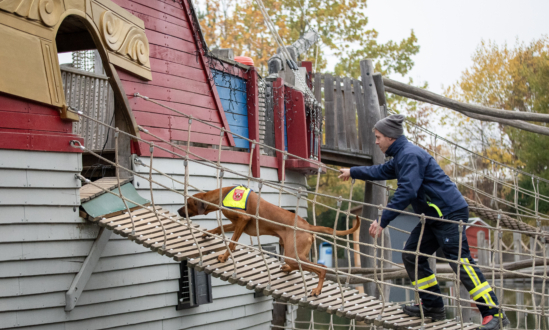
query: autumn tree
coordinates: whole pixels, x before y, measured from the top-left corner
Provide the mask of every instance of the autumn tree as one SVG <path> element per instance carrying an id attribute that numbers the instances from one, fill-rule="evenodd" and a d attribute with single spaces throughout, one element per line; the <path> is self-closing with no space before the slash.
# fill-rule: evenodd
<path id="1" fill-rule="evenodd" d="M 321 43 L 317 46 L 313 47 L 305 54 L 301 56 L 301 60 L 312 61 L 319 72 L 326 68 L 328 55 L 335 55 L 339 60 L 335 67 L 335 74 L 356 78 L 360 76 L 359 61 L 365 58 L 375 59 L 376 70 L 385 74 L 396 73 L 404 75 L 414 66 L 412 58 L 419 50 L 416 37 L 412 30 L 409 37 L 399 42 L 378 43 L 378 31 L 367 28 L 368 19 L 365 13 L 367 0 L 332 1 L 328 0 L 265 0 L 264 4 L 272 21 L 276 24 L 278 32 L 285 44 L 289 45 L 297 40 L 310 29 L 314 29 L 320 33 Z M 199 0 L 199 17 L 206 41 L 211 48 L 233 48 L 235 55 L 250 56 L 264 75 L 267 70 L 267 60 L 276 53 L 277 45 L 264 22 L 264 19 L 254 0 L 233 1 L 223 0 Z"/>
<path id="2" fill-rule="evenodd" d="M 482 42 L 472 57 L 473 65 L 462 73 L 460 80 L 446 91 L 447 95 L 458 100 L 505 110 L 544 113 L 549 113 L 549 38 L 545 36 L 529 43 L 518 43 L 512 48 L 507 45 L 498 45 L 493 42 Z M 457 141 L 486 156 L 501 162 L 524 170 L 530 173 L 549 179 L 549 152 L 549 137 L 494 123 L 482 122 L 460 115 L 448 114 L 443 119 L 442 124 L 454 126 L 454 137 Z M 531 179 L 525 176 L 521 181 L 520 185 L 533 191 Z M 526 196 L 520 195 L 522 205 L 532 206 L 533 199 Z M 540 186 L 540 194 L 549 195 L 549 185 L 542 182 Z M 539 209 L 545 213 L 549 211 L 549 205 L 542 204 Z M 546 122 L 537 124 L 547 126 Z"/>

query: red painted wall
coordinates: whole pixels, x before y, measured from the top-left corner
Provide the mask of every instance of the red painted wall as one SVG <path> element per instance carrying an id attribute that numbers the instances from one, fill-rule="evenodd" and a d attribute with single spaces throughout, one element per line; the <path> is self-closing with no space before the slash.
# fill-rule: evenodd
<path id="1" fill-rule="evenodd" d="M 468 227 L 466 231 L 467 238 L 470 249 L 471 256 L 476 259 L 477 257 L 478 259 L 478 249 L 473 247 L 474 246 L 478 246 L 477 238 L 477 234 L 480 230 L 485 232 L 485 238 L 488 239 L 489 232 L 489 228 L 472 227 Z"/>
<path id="2" fill-rule="evenodd" d="M 62 152 L 81 152 L 81 150 L 70 146 L 70 140 L 79 140 L 82 144 L 84 139 L 72 134 L 72 122 L 65 121 L 61 121 L 58 110 L 55 107 L 44 105 L 30 101 L 6 94 L 0 93 L 0 149 L 9 149 Z"/>
<path id="3" fill-rule="evenodd" d="M 192 32 L 193 27 L 187 2 L 150 0 L 115 0 L 113 1 L 144 21 L 146 32 L 150 46 L 150 58 L 153 81 L 145 81 L 118 68 L 119 75 L 133 111 L 137 123 L 164 140 L 186 141 L 188 132 L 188 119 L 170 110 L 133 96 L 137 92 L 184 113 L 206 121 L 219 127 L 229 128 L 211 74 L 208 61 L 200 52 L 195 38 L 199 35 Z M 219 141 L 219 130 L 194 120 L 191 130 L 191 142 L 217 145 Z M 141 137 L 182 155 L 183 152 L 142 132 Z M 223 146 L 234 145 L 233 137 L 226 134 L 223 140 Z M 177 157 L 157 148 L 155 155 L 162 157 Z M 237 162 L 244 161 L 245 157 L 233 153 L 230 158 Z M 196 150 L 204 156 L 212 154 L 207 150 Z M 144 155 L 148 155 L 148 147 L 142 148 Z M 237 68 L 231 70 L 244 71 Z"/>

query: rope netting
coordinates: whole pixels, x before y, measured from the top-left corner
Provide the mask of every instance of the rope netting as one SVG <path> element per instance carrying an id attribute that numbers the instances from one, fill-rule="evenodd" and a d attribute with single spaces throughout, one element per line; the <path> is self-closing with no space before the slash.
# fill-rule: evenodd
<path id="1" fill-rule="evenodd" d="M 419 292 L 426 292 L 455 302 L 460 322 L 463 327 L 462 303 L 491 306 L 459 295 L 458 290 L 455 297 L 431 292 L 420 288 L 417 283 L 412 287 L 387 281 L 392 279 L 405 277 L 403 266 L 385 258 L 383 251 L 404 252 L 400 249 L 384 246 L 383 235 L 372 244 L 354 241 L 348 237 L 335 236 L 340 212 L 344 214 L 347 229 L 352 218 L 360 220 L 363 226 L 379 219 L 369 219 L 350 213 L 351 204 L 378 209 L 379 217 L 384 209 L 417 217 L 417 214 L 353 200 L 352 195 L 354 180 L 350 186 L 348 198 L 319 192 L 319 185 L 312 191 L 307 191 L 285 184 L 286 179 L 284 173 L 280 182 L 269 181 L 251 176 L 252 161 L 255 145 L 281 153 L 284 161 L 289 157 L 307 161 L 318 165 L 317 184 L 322 172 L 329 171 L 339 173 L 338 169 L 326 165 L 312 159 L 306 159 L 247 138 L 206 121 L 195 118 L 136 92 L 135 96 L 170 110 L 188 119 L 188 129 L 186 145 L 175 144 L 139 126 L 140 131 L 154 139 L 157 143 L 136 136 L 96 120 L 80 111 L 69 109 L 82 117 L 115 130 L 115 153 L 118 154 L 118 140 L 121 133 L 150 147 L 149 164 L 137 158 L 135 163 L 149 169 L 148 177 L 120 164 L 117 156 L 114 162 L 84 147 L 77 141 L 72 142 L 73 147 L 82 149 L 116 168 L 118 181 L 120 170 L 150 182 L 151 206 L 142 205 L 125 197 L 119 185 L 118 193 L 107 191 L 123 200 L 131 220 L 133 235 L 135 230 L 134 216 L 126 202 L 151 210 L 156 216 L 162 227 L 162 250 L 169 249 L 169 236 L 164 226 L 177 220 L 157 210 L 152 184 L 183 196 L 186 216 L 183 224 L 189 228 L 197 228 L 190 219 L 188 211 L 188 199 L 192 198 L 205 204 L 217 208 L 217 222 L 221 230 L 220 236 L 198 229 L 201 233 L 223 241 L 230 254 L 229 259 L 234 260 L 233 251 L 236 245 L 244 245 L 228 237 L 224 229 L 222 214 L 223 210 L 231 210 L 222 204 L 221 191 L 218 205 L 189 195 L 189 188 L 199 192 L 204 192 L 190 181 L 189 161 L 216 170 L 217 188 L 223 188 L 223 178 L 227 172 L 257 185 L 259 198 L 265 186 L 274 189 L 279 193 L 278 206 L 281 207 L 281 194 L 295 196 L 297 211 L 303 199 L 314 208 L 320 206 L 337 212 L 332 235 L 303 229 L 298 224 L 299 217 L 296 210 L 292 226 L 259 215 L 260 206 L 248 214 L 255 222 L 256 230 L 259 231 L 260 222 L 293 229 L 293 244 L 297 248 L 296 232 L 314 234 L 315 240 L 332 244 L 335 252 L 339 249 L 344 250 L 349 257 L 351 252 L 381 262 L 382 267 L 375 266 L 370 274 L 363 275 L 349 263 L 348 269 L 342 269 L 335 262 L 335 269 L 327 269 L 317 264 L 317 245 L 315 241 L 313 260 L 302 260 L 296 250 L 295 257 L 280 254 L 264 249 L 258 236 L 257 247 L 251 244 L 244 246 L 259 252 L 267 267 L 267 257 L 281 258 L 285 261 L 296 261 L 306 293 L 312 290 L 307 284 L 312 276 L 311 272 L 304 270 L 304 266 L 327 270 L 328 275 L 335 277 L 342 301 L 346 301 L 344 288 L 357 283 L 373 283 L 378 287 L 382 303 L 380 319 L 384 309 L 395 306 L 384 298 L 382 287 L 387 286 L 413 291 L 417 299 Z M 535 316 L 537 330 L 546 314 L 546 301 L 549 296 L 545 291 L 545 284 L 547 279 L 546 244 L 547 233 L 542 231 L 540 214 L 521 214 L 522 218 L 534 220 L 538 223 L 533 232 L 528 228 L 504 228 L 502 217 L 512 215 L 485 207 L 484 212 L 495 215 L 497 222 L 496 228 L 488 228 L 494 237 L 494 246 L 471 246 L 492 255 L 488 264 L 477 266 L 486 274 L 491 274 L 491 285 L 501 298 L 506 291 L 527 294 L 533 297 L 531 306 L 504 305 L 502 298 L 496 307 L 500 310 L 520 312 Z M 232 134 L 251 143 L 249 169 L 247 175 L 232 169 L 221 162 L 223 150 L 223 138 L 224 134 Z M 209 160 L 192 151 L 191 144 L 194 121 L 219 130 L 219 142 L 216 161 Z M 528 235 L 536 242 L 528 254 L 509 251 L 505 253 L 529 259 L 520 261 L 529 268 L 528 272 L 518 270 L 515 265 L 503 264 L 502 237 L 504 233 Z M 185 177 L 183 182 L 159 170 L 153 164 L 155 149 L 160 150 L 184 161 Z M 467 264 L 460 259 L 453 260 L 420 252 L 421 238 L 414 253 L 416 260 L 415 271 L 417 279 L 418 266 L 417 259 L 421 257 L 433 258 L 439 261 L 456 264 L 458 276 L 448 272 L 442 272 L 436 277 L 454 282 L 458 288 L 459 274 Z M 502 281 L 507 278 L 523 278 L 531 280 L 530 291 L 505 287 Z M 152 176 L 154 172 L 184 186 L 183 191 L 164 185 Z M 468 224 L 464 218 L 459 224 L 459 243 L 462 239 L 467 227 L 487 228 L 482 225 Z M 456 221 L 422 215 L 420 219 L 422 233 L 426 225 L 426 220 L 454 223 Z M 195 234 L 191 231 L 201 265 L 204 257 L 201 245 Z M 319 202 L 320 196 L 334 201 L 335 206 Z M 361 252 L 360 247 L 374 249 L 373 255 Z M 233 262 L 233 278 L 239 277 L 237 265 Z M 267 271 L 269 289 L 273 280 L 271 273 Z M 543 283 L 541 293 L 534 285 L 539 282 Z M 349 204 L 348 210 L 341 210 L 343 201 Z M 82 176 L 78 177 L 89 184 L 95 184 Z M 422 326 L 427 322 L 422 312 Z M 171 149 L 161 146 L 159 142 L 169 145 Z M 389 225 L 390 229 L 407 232 Z M 309 298 L 307 294 L 301 299 L 306 302 Z M 345 307 L 342 303 L 340 309 L 344 311 Z M 350 248 L 355 244 L 359 249 Z M 377 183 L 371 183 L 389 189 Z M 280 170 L 284 171 L 284 164 Z"/>
<path id="2" fill-rule="evenodd" d="M 187 140 L 176 143 L 167 140 L 139 125 L 140 132 L 150 137 L 148 141 L 88 116 L 81 111 L 68 110 L 115 131 L 115 160 L 111 161 L 74 141 L 72 145 L 83 150 L 115 168 L 118 182 L 118 193 L 95 186 L 122 199 L 131 221 L 132 235 L 136 235 L 136 218 L 128 203 L 150 210 L 155 216 L 162 229 L 162 236 L 156 243 L 161 245 L 160 251 L 170 250 L 170 232 L 165 228 L 175 222 L 190 229 L 191 238 L 198 253 L 199 266 L 212 252 L 203 252 L 197 232 L 222 241 L 229 254 L 229 260 L 235 261 L 235 248 L 241 246 L 259 252 L 266 270 L 268 292 L 278 280 L 273 274 L 273 268 L 267 259 L 272 257 L 297 263 L 297 271 L 305 293 L 300 302 L 308 302 L 314 275 L 303 268 L 325 269 L 339 288 L 332 295 L 338 295 L 341 302 L 338 312 L 344 312 L 348 301 L 346 289 L 352 285 L 372 283 L 377 287 L 381 303 L 378 319 L 387 311 L 395 311 L 397 304 L 388 300 L 384 293 L 387 286 L 411 292 L 415 297 L 406 302 L 419 302 L 419 292 L 427 292 L 452 302 L 461 328 L 465 325 L 463 314 L 471 308 L 471 303 L 534 316 L 534 329 L 540 329 L 546 320 L 548 295 L 545 288 L 547 277 L 546 247 L 547 232 L 542 230 L 542 221 L 549 220 L 548 216 L 540 212 L 540 203 L 549 203 L 549 197 L 540 193 L 540 182 L 547 185 L 549 181 L 500 163 L 461 147 L 415 124 L 411 141 L 430 152 L 437 161 L 451 164 L 451 168 L 444 169 L 459 187 L 472 192 L 471 198 L 465 196 L 471 210 L 484 219 L 493 221 L 495 227 L 487 227 L 481 224 L 468 224 L 466 218 L 459 222 L 459 250 L 461 255 L 461 243 L 467 228 L 489 229 L 488 243 L 469 245 L 484 255 L 485 262 L 478 265 L 499 297 L 498 305 L 494 306 L 460 295 L 459 274 L 467 269 L 459 254 L 457 260 L 421 253 L 421 238 L 416 250 L 412 252 L 416 260 L 414 272 L 418 279 L 418 259 L 422 257 L 456 265 L 457 275 L 449 268 L 434 269 L 437 278 L 453 283 L 455 290 L 454 296 L 426 291 L 420 287 L 418 281 L 412 286 L 398 283 L 393 280 L 407 278 L 407 273 L 402 265 L 386 258 L 384 251 L 401 252 L 405 250 L 385 245 L 383 234 L 372 243 L 358 242 L 348 236 L 340 237 L 336 235 L 340 214 L 344 215 L 346 230 L 353 221 L 360 221 L 363 227 L 379 219 L 370 219 L 351 213 L 351 205 L 377 209 L 378 218 L 385 209 L 419 218 L 423 235 L 427 220 L 451 223 L 455 221 L 421 215 L 353 200 L 354 179 L 349 188 L 348 196 L 336 196 L 319 192 L 320 175 L 327 171 L 339 174 L 339 169 L 318 162 L 316 155 L 306 159 L 228 130 L 215 123 L 192 116 L 136 92 L 135 96 L 164 108 L 187 120 Z M 293 231 L 294 257 L 265 249 L 258 234 L 256 244 L 244 244 L 228 237 L 222 212 L 231 210 L 223 205 L 222 190 L 227 172 L 257 186 L 256 193 L 260 201 L 265 186 L 278 192 L 278 207 L 282 206 L 282 194 L 296 197 L 296 211 L 291 226 L 260 216 L 260 203 L 247 214 L 255 223 L 256 232 L 259 232 L 261 222 L 281 226 Z M 192 2 L 188 1 L 189 7 L 180 2 L 182 8 L 187 10 L 193 26 L 191 30 L 197 43 L 197 55 L 209 68 L 216 68 L 230 94 L 230 106 L 236 104 L 236 89 L 230 76 L 240 69 L 212 56 L 203 56 L 208 52 Z M 282 155 L 282 180 L 278 182 L 252 177 L 252 161 L 256 146 Z M 316 188 L 306 191 L 286 183 L 285 163 L 289 157 L 315 164 L 317 171 Z M 217 204 L 192 196 L 189 191 L 205 192 L 192 182 L 188 168 L 191 162 L 210 168 L 216 172 L 216 186 L 220 194 Z M 224 137 L 229 135 L 248 141 L 250 155 L 247 175 L 232 169 L 221 162 L 224 149 Z M 256 0 L 266 25 L 288 66 L 295 74 L 297 87 L 305 94 L 306 102 L 315 103 L 315 97 L 302 77 L 261 0 Z M 140 158 L 135 158 L 135 164 L 148 169 L 148 176 L 120 164 L 118 157 L 120 133 L 149 147 L 150 154 L 148 164 Z M 195 121 L 219 132 L 219 142 L 217 146 L 217 162 L 203 157 L 191 150 L 193 131 Z M 336 212 L 332 234 L 311 231 L 300 227 L 298 211 L 302 200 L 306 201 L 312 209 L 312 224 L 317 225 L 316 212 L 318 206 Z M 142 205 L 125 197 L 120 186 L 120 170 L 149 182 L 151 206 Z M 190 219 L 188 207 L 189 197 L 216 208 L 216 221 L 221 233 L 213 234 L 200 228 Z M 182 220 L 161 211 L 155 202 L 153 185 L 183 196 L 185 215 Z M 317 328 L 340 329 L 370 329 L 376 325 L 364 325 L 352 320 L 347 324 L 337 324 L 331 314 L 328 322 L 316 321 L 312 310 L 308 321 L 291 320 L 284 326 L 271 326 L 277 329 Z M 161 171 L 153 165 L 155 149 L 184 161 L 184 181 Z M 334 255 L 341 249 L 347 256 L 347 267 L 340 267 L 336 259 L 333 270 L 317 265 L 319 241 L 333 245 Z M 317 103 L 307 107 L 313 126 L 310 150 L 316 150 L 322 139 L 322 121 L 317 118 L 322 114 Z M 297 249 L 297 232 L 313 233 L 312 260 L 300 259 Z M 532 296 L 531 304 L 504 304 L 503 297 L 506 292 Z M 505 254 L 514 258 L 515 262 L 503 263 L 504 235 L 519 235 L 519 240 L 514 240 L 515 250 L 506 249 Z M 352 267 L 351 253 L 375 260 L 372 269 Z M 522 278 L 531 282 L 528 290 L 504 286 L 504 279 Z M 175 189 L 155 179 L 159 175 L 181 185 L 184 189 Z M 530 249 L 520 249 L 522 235 L 530 237 Z M 240 276 L 236 261 L 226 267 L 233 268 L 231 278 L 236 279 Z M 428 321 L 420 303 L 421 321 L 420 329 L 424 328 Z M 532 190 L 524 186 L 524 178 L 531 178 Z M 529 205 L 521 203 L 521 196 L 533 200 Z M 392 189 L 376 182 L 369 182 L 388 191 Z M 390 230 L 411 234 L 406 231 L 389 225 Z M 420 133 L 428 134 L 432 143 L 427 143 Z M 329 204 L 318 201 L 319 196 L 334 202 Z M 492 193 L 486 191 L 487 181 L 491 181 Z M 215 85 L 214 78 L 212 74 L 208 78 L 211 87 Z M 91 181 L 79 174 L 80 179 L 93 186 Z M 285 93 L 274 91 L 272 95 L 285 97 Z M 440 148 L 439 143 L 447 143 L 447 148 Z M 373 251 L 373 255 L 363 252 L 368 248 Z M 348 206 L 346 210 L 341 207 L 346 201 Z M 291 106 L 291 102 L 284 101 L 285 105 Z"/>

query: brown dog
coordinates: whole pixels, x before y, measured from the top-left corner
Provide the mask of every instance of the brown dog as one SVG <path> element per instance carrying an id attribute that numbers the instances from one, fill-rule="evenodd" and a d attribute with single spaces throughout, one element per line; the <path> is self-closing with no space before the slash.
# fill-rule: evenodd
<path id="1" fill-rule="evenodd" d="M 255 192 L 251 191 L 247 201 L 246 210 L 236 210 L 222 209 L 222 213 L 232 222 L 223 226 L 224 232 L 234 232 L 232 240 L 237 242 L 243 232 L 251 236 L 257 236 L 255 217 L 257 205 L 259 198 Z M 259 235 L 271 235 L 279 238 L 286 257 L 297 259 L 295 255 L 294 238 L 294 233 L 293 229 L 262 220 L 258 220 Z M 187 204 L 189 217 L 206 214 L 219 210 L 218 206 L 212 206 L 196 200 L 200 199 L 219 206 L 219 188 L 212 191 L 193 195 L 196 199 L 189 198 Z M 259 211 L 259 216 L 285 225 L 294 226 L 295 214 L 261 199 Z M 313 241 L 313 234 L 302 231 L 296 231 L 296 238 L 299 261 L 308 261 L 308 257 Z M 317 297 L 321 292 L 326 272 L 323 268 L 315 267 L 309 262 L 302 262 L 302 270 L 317 273 L 319 280 L 318 286 L 310 294 Z M 321 226 L 314 226 L 298 216 L 298 227 L 306 230 L 333 235 L 333 229 Z M 286 264 L 281 267 L 281 271 L 288 272 L 299 269 L 298 263 L 293 260 L 285 259 Z M 341 236 L 348 235 L 356 231 L 361 224 L 357 220 L 351 229 L 344 231 L 336 231 L 336 235 Z M 235 186 L 222 188 L 222 199 L 226 196 Z M 228 251 L 217 258 L 221 262 L 225 262 L 230 255 Z M 217 235 L 221 234 L 221 228 L 219 227 L 207 232 Z M 181 216 L 185 218 L 185 208 L 184 206 L 177 211 Z M 228 247 L 233 251 L 236 244 L 231 242 Z M 325 265 L 316 264 L 321 267 Z"/>

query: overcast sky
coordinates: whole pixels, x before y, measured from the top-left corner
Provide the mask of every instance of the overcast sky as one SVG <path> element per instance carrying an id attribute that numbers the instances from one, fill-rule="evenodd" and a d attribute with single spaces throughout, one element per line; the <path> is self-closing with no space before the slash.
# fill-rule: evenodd
<path id="1" fill-rule="evenodd" d="M 442 85 L 447 86 L 458 80 L 462 71 L 471 65 L 471 56 L 482 40 L 492 40 L 500 44 L 506 43 L 513 45 L 517 38 L 522 41 L 531 41 L 549 33 L 549 0 L 390 0 L 368 0 L 367 15 L 369 19 L 368 28 L 375 28 L 379 33 L 379 41 L 384 42 L 390 40 L 399 41 L 409 36 L 411 29 L 415 31 L 420 47 L 419 53 L 414 57 L 415 65 L 410 75 L 416 83 L 428 82 L 430 91 L 441 93 Z M 61 63 L 71 62 L 70 55 L 66 54 L 60 56 Z M 332 70 L 337 59 L 331 57 L 328 68 Z M 399 80 L 407 81 L 398 77 L 393 77 Z"/>
<path id="2" fill-rule="evenodd" d="M 379 33 L 379 41 L 383 42 L 389 40 L 399 41 L 409 36 L 411 29 L 415 32 L 421 47 L 419 53 L 414 57 L 415 65 L 410 75 L 417 83 L 428 81 L 431 91 L 440 93 L 443 85 L 447 86 L 458 80 L 463 70 L 471 65 L 471 56 L 482 40 L 492 40 L 500 44 L 506 43 L 513 45 L 517 38 L 522 41 L 531 41 L 549 33 L 549 0 L 451 0 L 368 0 L 367 15 L 369 19 L 368 28 L 375 28 Z M 333 66 L 335 59 L 328 63 Z"/>

